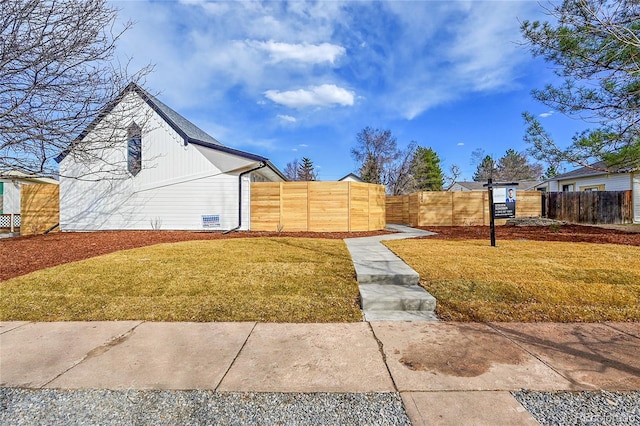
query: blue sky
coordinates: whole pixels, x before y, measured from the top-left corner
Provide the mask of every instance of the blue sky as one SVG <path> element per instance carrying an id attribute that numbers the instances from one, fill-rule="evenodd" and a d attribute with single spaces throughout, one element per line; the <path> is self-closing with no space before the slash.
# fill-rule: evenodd
<path id="1" fill-rule="evenodd" d="M 561 145 L 584 125 L 557 114 L 532 99 L 529 91 L 555 81 L 549 65 L 532 57 L 527 48 L 520 45 L 519 21 L 546 18 L 538 1 L 426 1 L 212 2 L 186 0 L 178 1 L 115 1 L 120 20 L 133 20 L 135 25 L 118 43 L 119 56 L 132 59 L 131 70 L 148 63 L 156 65 L 153 73 L 147 77 L 146 89 L 227 146 L 265 156 L 281 169 L 295 158 L 309 157 L 318 169 L 320 180 L 335 180 L 358 169 L 350 154 L 358 132 L 367 126 L 391 130 L 402 148 L 411 141 L 434 149 L 442 160 L 443 170 L 456 163 L 462 171 L 461 179 L 470 180 L 474 170 L 471 153 L 478 148 L 498 158 L 509 148 L 525 151 L 523 111 L 536 115 Z"/>

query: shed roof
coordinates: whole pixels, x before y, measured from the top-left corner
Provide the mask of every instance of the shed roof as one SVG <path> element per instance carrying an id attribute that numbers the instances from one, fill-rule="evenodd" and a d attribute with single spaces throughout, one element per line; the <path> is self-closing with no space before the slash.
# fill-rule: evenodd
<path id="1" fill-rule="evenodd" d="M 29 174 L 22 172 L 14 170 L 9 170 L 7 171 L 0 171 L 0 180 L 8 180 L 23 183 L 53 184 L 56 185 L 60 183 L 54 178 L 48 176 L 44 176 Z"/>

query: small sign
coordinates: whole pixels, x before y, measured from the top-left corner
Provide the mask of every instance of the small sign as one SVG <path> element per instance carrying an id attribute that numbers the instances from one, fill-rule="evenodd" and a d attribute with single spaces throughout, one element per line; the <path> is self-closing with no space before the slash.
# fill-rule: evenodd
<path id="1" fill-rule="evenodd" d="M 516 189 L 509 187 L 493 187 L 494 219 L 502 219 L 515 218 L 516 212 Z"/>
<path id="2" fill-rule="evenodd" d="M 202 227 L 205 228 L 219 228 L 220 226 L 220 215 L 202 215 Z"/>

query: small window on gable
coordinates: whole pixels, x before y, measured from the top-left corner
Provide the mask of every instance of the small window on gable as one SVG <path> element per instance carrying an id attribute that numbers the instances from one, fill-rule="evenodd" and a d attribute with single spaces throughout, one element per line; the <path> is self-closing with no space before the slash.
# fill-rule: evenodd
<path id="1" fill-rule="evenodd" d="M 141 129 L 134 122 L 127 130 L 127 164 L 128 170 L 134 177 L 142 170 L 142 152 Z"/>

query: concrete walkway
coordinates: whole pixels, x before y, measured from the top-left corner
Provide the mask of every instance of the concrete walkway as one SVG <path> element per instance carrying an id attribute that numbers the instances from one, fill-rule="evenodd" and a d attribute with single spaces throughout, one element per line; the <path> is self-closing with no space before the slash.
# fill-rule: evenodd
<path id="1" fill-rule="evenodd" d="M 419 285 L 419 274 L 383 245 L 381 241 L 413 238 L 423 236 L 433 235 L 434 233 L 400 225 L 390 225 L 386 227 L 398 233 L 370 237 L 352 238 L 344 240 L 351 255 L 356 272 L 361 298 L 361 306 L 366 321 L 438 321 L 435 315 L 436 299 Z"/>
<path id="2" fill-rule="evenodd" d="M 367 322 L 332 324 L 218 323 L 161 323 L 123 321 L 119 322 L 66 322 L 48 323 L 0 322 L 0 386 L 36 389 L 206 389 L 214 392 L 357 393 L 399 393 L 412 424 L 536 424 L 535 420 L 509 393 L 523 389 L 546 391 L 579 390 L 640 390 L 640 323 L 569 324 L 531 323 Z"/>

